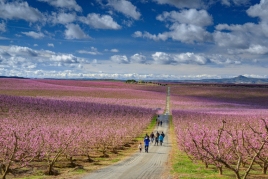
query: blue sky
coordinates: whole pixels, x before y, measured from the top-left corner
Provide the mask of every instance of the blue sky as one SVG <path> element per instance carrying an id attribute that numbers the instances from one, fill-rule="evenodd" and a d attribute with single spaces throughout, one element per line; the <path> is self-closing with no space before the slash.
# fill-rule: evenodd
<path id="1" fill-rule="evenodd" d="M 36 78 L 102 78 L 147 80 L 156 79 L 197 79 L 234 77 L 240 75 L 244 75 L 249 77 L 268 78 L 267 68 L 268 64 L 268 0 L 142 0 L 138 1 L 130 0 L 32 0 L 28 1 L 20 0 L 0 0 L 0 75 L 9 76 L 18 76 Z"/>

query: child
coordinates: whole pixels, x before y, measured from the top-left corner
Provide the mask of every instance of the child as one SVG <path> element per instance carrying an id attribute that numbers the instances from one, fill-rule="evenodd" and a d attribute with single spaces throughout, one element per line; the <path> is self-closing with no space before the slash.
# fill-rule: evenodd
<path id="1" fill-rule="evenodd" d="M 140 143 L 138 147 L 141 153 L 142 149 L 142 144 Z"/>

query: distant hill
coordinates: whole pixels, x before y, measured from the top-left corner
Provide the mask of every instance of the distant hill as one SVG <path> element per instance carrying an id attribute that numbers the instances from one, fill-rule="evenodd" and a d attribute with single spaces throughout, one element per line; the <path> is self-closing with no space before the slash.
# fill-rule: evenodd
<path id="1" fill-rule="evenodd" d="M 12 78 L 23 79 L 27 79 L 27 78 L 15 76 L 0 76 L 0 78 Z"/>
<path id="2" fill-rule="evenodd" d="M 211 79 L 195 80 L 187 80 L 183 82 L 197 82 L 201 83 L 199 82 L 208 83 L 216 83 L 233 84 L 268 84 L 268 79 L 266 78 L 251 78 L 240 75 L 241 76 L 239 76 L 232 78 L 215 79 Z"/>
<path id="3" fill-rule="evenodd" d="M 242 75 L 239 75 L 239 76 L 232 78 L 213 79 L 192 80 L 144 80 L 146 83 L 146 81 L 164 83 L 170 82 L 173 83 L 195 83 L 222 84 L 261 84 L 259 85 L 263 84 L 268 85 L 268 78 L 252 78 L 246 77 Z M 129 80 L 124 80 L 106 79 L 96 79 L 84 78 L 80 78 L 78 79 L 67 79 L 70 80 L 90 80 L 95 81 L 93 80 L 116 81 L 127 81 Z M 9 78 L 26 79 L 30 79 L 28 78 L 21 77 L 15 76 L 0 76 L 0 78 Z M 47 79 L 57 79 L 55 78 L 44 78 Z M 63 80 L 65 79 L 60 79 Z"/>

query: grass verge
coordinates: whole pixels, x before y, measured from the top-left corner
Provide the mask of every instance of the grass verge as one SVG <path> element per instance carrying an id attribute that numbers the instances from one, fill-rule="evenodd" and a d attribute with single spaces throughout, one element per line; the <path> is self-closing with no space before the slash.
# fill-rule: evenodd
<path id="1" fill-rule="evenodd" d="M 170 153 L 169 160 L 170 161 L 168 165 L 170 169 L 170 175 L 171 175 L 173 179 L 219 179 L 232 179 L 236 177 L 230 171 L 226 170 L 224 170 L 224 174 L 223 175 L 219 175 L 217 169 L 213 166 L 209 166 L 209 168 L 205 168 L 204 164 L 197 162 L 195 163 L 191 160 L 189 158 L 186 154 L 178 149 L 178 145 L 176 139 L 175 128 L 172 122 L 172 116 L 170 116 L 170 120 L 169 125 L 170 123 L 170 128 L 169 130 L 172 148 Z"/>

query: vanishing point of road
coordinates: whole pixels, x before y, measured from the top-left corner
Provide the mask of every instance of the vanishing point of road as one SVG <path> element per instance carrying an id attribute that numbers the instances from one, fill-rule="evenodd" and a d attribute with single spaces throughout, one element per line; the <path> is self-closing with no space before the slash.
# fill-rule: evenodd
<path id="1" fill-rule="evenodd" d="M 137 145 L 137 152 L 128 158 L 122 161 L 112 165 L 95 171 L 83 177 L 82 179 L 166 179 L 171 178 L 168 174 L 169 170 L 167 166 L 168 158 L 171 147 L 171 142 L 169 138 L 169 93 L 169 89 L 168 87 L 167 96 L 166 110 L 165 114 L 160 115 L 159 119 L 163 121 L 162 126 L 156 126 L 153 132 L 155 133 L 158 131 L 159 133 L 164 132 L 165 134 L 164 142 L 161 147 L 159 143 L 158 146 L 151 143 L 150 144 L 148 153 L 145 153 L 144 150 L 140 153 Z"/>

